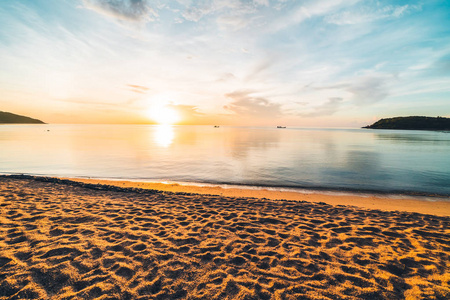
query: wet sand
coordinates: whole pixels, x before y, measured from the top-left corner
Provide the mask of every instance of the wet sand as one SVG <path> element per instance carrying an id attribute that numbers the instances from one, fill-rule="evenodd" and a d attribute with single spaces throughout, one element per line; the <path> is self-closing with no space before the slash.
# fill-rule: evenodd
<path id="1" fill-rule="evenodd" d="M 333 205 L 348 205 L 362 208 L 375 209 L 386 211 L 403 211 L 442 216 L 450 216 L 450 199 L 441 197 L 417 197 L 397 195 L 390 196 L 386 195 L 363 194 L 336 192 L 332 193 L 308 192 L 306 190 L 303 192 L 287 191 L 263 188 L 254 189 L 233 187 L 227 188 L 221 186 L 207 185 L 186 185 L 175 183 L 147 182 L 140 182 L 119 180 L 86 179 L 80 178 L 63 178 L 84 183 L 96 184 L 112 185 L 120 187 L 126 187 L 158 190 L 172 192 L 183 192 L 230 197 L 245 197 L 264 198 L 274 200 L 284 199 L 283 200 L 305 201 L 317 203 L 321 202 Z"/>
<path id="2" fill-rule="evenodd" d="M 450 217 L 408 212 L 370 209 L 360 207 L 313 202 L 179 193 L 62 180 L 50 178 L 8 177 L 1 176 L 0 181 L 0 299 L 450 299 Z"/>

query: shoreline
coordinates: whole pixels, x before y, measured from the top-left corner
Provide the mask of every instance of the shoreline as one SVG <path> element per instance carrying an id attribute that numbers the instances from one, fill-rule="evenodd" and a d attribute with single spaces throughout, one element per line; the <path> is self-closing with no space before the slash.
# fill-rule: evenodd
<path id="1" fill-rule="evenodd" d="M 97 185 L 113 186 L 121 188 L 134 188 L 176 193 L 187 193 L 203 195 L 213 195 L 226 197 L 253 198 L 275 200 L 300 201 L 305 201 L 313 203 L 324 203 L 336 206 L 353 206 L 359 208 L 386 211 L 401 211 L 405 212 L 427 214 L 446 217 L 450 217 L 450 197 L 440 196 L 415 196 L 404 194 L 379 193 L 324 190 L 315 190 L 288 188 L 282 188 L 259 186 L 248 186 L 226 185 L 207 183 L 189 183 L 158 181 L 142 181 L 138 180 L 73 177 L 18 174 L 1 174 L 0 178 L 21 178 L 25 179 L 34 178 L 64 180 L 88 184 Z"/>
<path id="2" fill-rule="evenodd" d="M 67 177 L 59 177 L 62 179 L 91 184 L 110 185 L 125 188 L 134 188 L 149 189 L 168 192 L 179 193 L 189 193 L 205 195 L 214 195 L 228 197 L 239 197 L 278 200 L 303 201 L 315 203 L 324 203 L 336 206 L 338 205 L 353 206 L 366 209 L 372 209 L 386 211 L 400 211 L 411 212 L 441 216 L 450 216 L 450 201 L 443 197 L 420 199 L 423 197 L 415 197 L 404 195 L 394 195 L 362 194 L 347 192 L 331 192 L 309 191 L 305 190 L 299 191 L 264 187 L 248 188 L 239 187 L 235 186 L 231 187 L 226 187 L 219 185 L 210 184 L 202 185 L 195 185 L 176 183 L 153 182 L 122 180 L 77 178 Z"/>

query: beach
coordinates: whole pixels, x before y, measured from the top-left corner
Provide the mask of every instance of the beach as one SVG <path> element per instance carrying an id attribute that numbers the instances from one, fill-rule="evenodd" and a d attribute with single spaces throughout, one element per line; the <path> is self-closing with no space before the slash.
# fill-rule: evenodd
<path id="1" fill-rule="evenodd" d="M 282 200 L 304 201 L 317 203 L 321 202 L 332 205 L 346 205 L 355 206 L 360 208 L 375 209 L 386 211 L 395 211 L 395 210 L 450 217 L 450 200 L 448 197 L 424 196 L 416 197 L 398 194 L 397 195 L 383 194 L 354 193 L 339 191 L 331 191 L 327 192 L 323 191 L 267 188 L 269 187 L 255 187 L 195 184 L 184 184 L 169 182 L 146 182 L 140 181 L 118 180 L 75 178 L 62 178 L 74 181 L 92 184 L 111 185 L 119 187 L 130 188 L 150 189 L 178 193 L 176 192 L 233 197 L 243 197 L 262 198 L 274 200 L 284 199 Z"/>
<path id="2" fill-rule="evenodd" d="M 448 201 L 423 201 L 415 199 L 392 199 L 380 196 L 335 196 L 302 194 L 295 196 L 247 191 L 232 195 L 224 189 L 214 192 L 173 185 L 172 190 L 154 189 L 144 183 L 109 182 L 24 176 L 0 176 L 0 299 L 450 299 L 450 222 Z"/>

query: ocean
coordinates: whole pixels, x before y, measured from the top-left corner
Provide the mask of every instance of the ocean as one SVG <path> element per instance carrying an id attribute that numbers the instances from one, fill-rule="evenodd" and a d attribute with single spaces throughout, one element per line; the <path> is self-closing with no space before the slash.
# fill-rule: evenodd
<path id="1" fill-rule="evenodd" d="M 197 184 L 241 185 L 252 187 L 267 187 L 309 190 L 361 192 L 418 195 L 431 195 L 450 196 L 450 132 L 353 129 L 326 129 L 259 127 L 205 126 L 124 125 L 0 125 L 0 174 L 23 174 L 48 176 L 179 182 Z"/>

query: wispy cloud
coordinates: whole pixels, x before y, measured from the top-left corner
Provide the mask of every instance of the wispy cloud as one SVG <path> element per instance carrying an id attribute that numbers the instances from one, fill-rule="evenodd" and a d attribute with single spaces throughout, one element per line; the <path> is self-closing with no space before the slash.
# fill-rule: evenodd
<path id="1" fill-rule="evenodd" d="M 402 17 L 405 14 L 420 10 L 422 6 L 416 5 L 411 5 L 407 4 L 402 6 L 396 5 L 388 5 L 381 7 L 374 8 L 370 6 L 366 6 L 353 8 L 349 10 L 340 11 L 336 13 L 330 15 L 325 18 L 326 22 L 339 25 L 345 25 L 367 23 L 372 22 L 378 20 L 396 18 Z"/>
<path id="2" fill-rule="evenodd" d="M 231 81 L 236 80 L 236 76 L 233 74 L 229 72 L 225 72 L 225 73 L 219 75 L 217 79 L 216 78 L 216 82 L 227 82 Z"/>
<path id="3" fill-rule="evenodd" d="M 217 18 L 217 22 L 222 29 L 229 29 L 233 31 L 236 31 L 242 29 L 246 27 L 252 22 L 252 18 L 245 17 L 239 16 L 221 16 Z"/>
<path id="4" fill-rule="evenodd" d="M 204 113 L 200 112 L 197 106 L 191 105 L 184 105 L 168 104 L 167 107 L 169 107 L 173 110 L 177 112 L 180 117 L 182 121 L 182 122 L 194 124 L 201 124 L 205 121 L 203 119 L 207 117 Z"/>
<path id="5" fill-rule="evenodd" d="M 240 116 L 249 116 L 261 118 L 265 118 L 270 117 L 274 118 L 282 115 L 281 109 L 281 105 L 276 103 L 272 103 L 268 100 L 262 97 L 256 97 L 251 95 L 254 94 L 250 91 L 236 91 L 225 95 L 233 101 L 224 107 L 224 108 Z"/>
<path id="6" fill-rule="evenodd" d="M 129 84 L 127 84 L 129 90 L 130 90 L 136 93 L 144 94 L 148 92 L 149 90 L 149 88 L 144 86 Z"/>
<path id="7" fill-rule="evenodd" d="M 199 22 L 204 19 L 208 19 L 212 24 L 216 23 L 221 30 L 237 31 L 248 27 L 263 16 L 261 9 L 267 8 L 271 5 L 268 0 L 255 0 L 251 1 L 239 0 L 231 0 L 227 1 L 219 0 L 209 0 L 203 1 L 185 3 L 185 1 L 179 1 L 185 6 L 182 15 L 185 20 L 195 22 Z"/>
<path id="8" fill-rule="evenodd" d="M 193 5 L 191 6 L 186 8 L 182 14 L 182 15 L 186 20 L 190 21 L 197 22 L 202 18 L 207 15 L 215 11 L 215 7 L 210 3 L 203 3 L 200 5 L 195 6 Z"/>
<path id="9" fill-rule="evenodd" d="M 347 89 L 353 96 L 352 100 L 358 105 L 369 105 L 382 100 L 386 98 L 389 94 L 387 83 L 387 78 L 379 77 L 364 77 L 358 81 L 349 85 Z"/>
<path id="10" fill-rule="evenodd" d="M 450 76 L 450 53 L 448 54 L 438 58 L 430 67 L 430 73 L 441 76 Z"/>
<path id="11" fill-rule="evenodd" d="M 269 71 L 272 66 L 274 65 L 277 60 L 277 59 L 274 55 L 270 55 L 265 57 L 252 66 L 245 78 L 246 81 L 255 80 L 261 79 L 262 76 Z"/>
<path id="12" fill-rule="evenodd" d="M 308 112 L 302 112 L 298 115 L 308 117 L 329 116 L 337 112 L 339 109 L 344 99 L 340 97 L 334 97 L 330 98 L 324 103 L 318 106 L 314 107 L 312 111 Z"/>
<path id="13" fill-rule="evenodd" d="M 104 15 L 115 18 L 120 20 L 133 21 L 149 21 L 154 20 L 154 18 L 158 16 L 156 12 L 151 5 L 150 1 L 146 0 L 83 0 L 86 7 Z"/>
<path id="14" fill-rule="evenodd" d="M 124 101 L 121 103 L 112 102 L 106 101 L 101 102 L 99 101 L 92 101 L 92 99 L 86 98 L 67 98 L 61 99 L 62 98 L 59 99 L 54 101 L 54 103 L 58 102 L 59 103 L 65 103 L 70 105 L 74 108 L 83 108 L 83 109 L 91 107 L 92 108 L 100 109 L 106 111 L 106 109 L 114 110 L 114 109 L 126 107 L 127 107 L 128 110 L 130 104 L 132 104 L 133 100 Z"/>
<path id="15" fill-rule="evenodd" d="M 271 28 L 269 29 L 273 32 L 276 32 L 304 22 L 304 21 L 315 17 L 322 16 L 332 13 L 344 7 L 349 7 L 360 1 L 358 0 L 317 0 L 315 1 L 307 1 L 299 3 L 294 9 L 290 10 L 287 15 L 281 15 L 271 23 Z"/>

